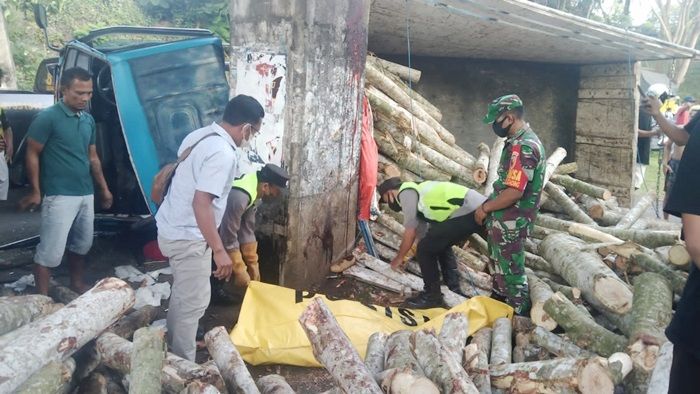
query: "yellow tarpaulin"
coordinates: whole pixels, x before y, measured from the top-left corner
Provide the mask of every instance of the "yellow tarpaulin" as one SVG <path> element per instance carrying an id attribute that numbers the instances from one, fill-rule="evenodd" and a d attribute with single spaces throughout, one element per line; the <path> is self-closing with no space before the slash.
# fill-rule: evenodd
<path id="1" fill-rule="evenodd" d="M 444 315 L 450 312 L 462 312 L 469 318 L 469 335 L 483 327 L 490 325 L 496 319 L 502 317 L 512 317 L 513 310 L 510 306 L 487 297 L 475 297 L 449 310 L 438 308 L 422 310 L 366 305 L 356 301 L 344 300 L 332 300 L 325 296 L 253 281 L 249 286 L 244 298 L 238 322 L 231 334 L 231 338 L 245 361 L 253 365 L 268 364 L 283 364 L 314 367 L 321 366 L 314 357 L 308 338 L 298 322 L 299 317 L 312 298 L 320 297 L 332 311 L 340 326 L 363 358 L 370 335 L 378 331 L 389 333 L 404 329 L 433 329 L 438 332 L 441 327 Z"/>

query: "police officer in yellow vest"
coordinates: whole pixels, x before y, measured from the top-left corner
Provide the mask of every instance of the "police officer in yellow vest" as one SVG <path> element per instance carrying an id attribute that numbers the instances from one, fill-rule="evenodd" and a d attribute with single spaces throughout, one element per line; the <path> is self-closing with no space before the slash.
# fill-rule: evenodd
<path id="1" fill-rule="evenodd" d="M 424 281 L 424 291 L 416 296 L 406 300 L 406 304 L 415 308 L 425 308 L 441 306 L 442 300 L 438 262 L 442 272 L 443 282 L 453 291 L 460 293 L 456 258 L 451 247 L 483 228 L 474 220 L 474 211 L 487 199 L 483 195 L 464 186 L 448 182 L 427 181 L 419 183 L 402 182 L 399 177 L 386 179 L 378 188 L 382 201 L 387 203 L 392 210 L 403 212 L 405 229 L 399 251 L 391 263 L 392 269 L 399 269 L 404 263 L 404 259 L 416 239 L 420 239 L 417 246 L 416 255 Z"/>
<path id="2" fill-rule="evenodd" d="M 260 201 L 268 201 L 279 196 L 282 189 L 286 189 L 289 178 L 288 173 L 280 167 L 273 164 L 267 164 L 257 172 L 249 173 L 233 181 L 232 189 L 228 196 L 226 209 L 219 230 L 223 244 L 233 263 L 234 284 L 238 287 L 246 287 L 251 280 L 260 280 L 257 249 L 257 242 L 255 236 L 255 216 Z"/>

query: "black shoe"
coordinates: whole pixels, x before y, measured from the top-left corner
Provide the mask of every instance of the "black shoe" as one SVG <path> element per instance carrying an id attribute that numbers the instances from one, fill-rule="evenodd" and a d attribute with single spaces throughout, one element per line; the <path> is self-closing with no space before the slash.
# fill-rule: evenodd
<path id="1" fill-rule="evenodd" d="M 439 307 L 443 307 L 443 302 L 441 293 L 430 292 L 422 291 L 417 295 L 409 298 L 405 300 L 405 304 L 410 308 L 423 309 Z"/>

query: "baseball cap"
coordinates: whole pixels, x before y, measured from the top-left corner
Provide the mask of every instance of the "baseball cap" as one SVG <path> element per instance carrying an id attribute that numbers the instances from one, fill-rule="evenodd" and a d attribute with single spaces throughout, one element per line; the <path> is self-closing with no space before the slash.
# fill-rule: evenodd
<path id="1" fill-rule="evenodd" d="M 264 182 L 269 183 L 276 186 L 280 188 L 287 188 L 288 181 L 289 179 L 289 175 L 286 170 L 274 164 L 268 163 L 258 171 L 258 182 Z"/>
<path id="2" fill-rule="evenodd" d="M 380 196 L 383 196 L 387 191 L 392 190 L 400 188 L 402 183 L 401 179 L 398 177 L 393 177 L 386 180 L 381 184 L 377 187 L 377 192 L 378 192 Z"/>
<path id="3" fill-rule="evenodd" d="M 695 103 L 696 100 L 695 99 L 693 96 L 685 96 L 683 100 L 684 104 L 686 102 L 691 103 Z"/>
<path id="4" fill-rule="evenodd" d="M 502 112 L 508 110 L 512 110 L 523 106 L 522 100 L 518 96 L 514 94 L 508 94 L 495 99 L 488 105 L 488 111 L 486 115 L 483 119 L 483 123 L 488 124 L 492 124 L 498 117 Z"/>

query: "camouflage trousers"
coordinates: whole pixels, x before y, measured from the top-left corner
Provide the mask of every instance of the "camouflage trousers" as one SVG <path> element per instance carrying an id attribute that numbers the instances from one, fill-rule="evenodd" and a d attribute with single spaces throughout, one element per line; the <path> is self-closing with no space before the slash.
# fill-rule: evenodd
<path id="1" fill-rule="evenodd" d="M 503 301 L 512 306 L 517 314 L 526 314 L 530 308 L 530 300 L 529 291 L 525 269 L 525 256 L 524 243 L 528 233 L 527 226 L 516 226 L 514 221 L 502 221 L 496 218 L 489 218 L 486 224 L 488 232 L 488 243 L 490 258 L 490 268 L 493 280 L 493 289 L 494 297 Z"/>

